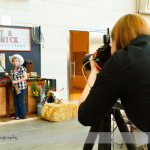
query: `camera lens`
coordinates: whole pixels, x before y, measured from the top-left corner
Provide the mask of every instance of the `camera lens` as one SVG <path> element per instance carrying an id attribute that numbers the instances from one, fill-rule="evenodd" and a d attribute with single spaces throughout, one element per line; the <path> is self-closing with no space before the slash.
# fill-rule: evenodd
<path id="1" fill-rule="evenodd" d="M 83 60 L 83 64 L 84 64 L 89 61 L 89 59 L 92 55 L 95 56 L 92 54 L 86 54 L 84 59 Z M 90 63 L 90 62 L 85 65 L 87 71 L 90 71 L 91 70 Z"/>

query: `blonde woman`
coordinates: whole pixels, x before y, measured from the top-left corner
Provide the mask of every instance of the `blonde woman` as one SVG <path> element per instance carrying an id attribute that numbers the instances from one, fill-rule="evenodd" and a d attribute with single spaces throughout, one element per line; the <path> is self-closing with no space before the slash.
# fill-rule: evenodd
<path id="1" fill-rule="evenodd" d="M 12 63 L 14 67 L 13 68 L 10 72 L 10 76 L 11 75 L 13 79 L 13 83 L 17 85 L 19 88 L 21 92 L 21 93 L 17 95 L 15 89 L 14 91 L 14 87 L 12 87 L 13 93 L 13 100 L 15 112 L 14 118 L 13 116 L 12 119 L 16 119 L 17 120 L 22 119 L 26 117 L 26 113 L 24 100 L 25 92 L 27 85 L 26 86 L 27 73 L 26 73 L 27 71 L 25 67 L 21 66 L 24 62 L 24 60 L 22 56 L 18 54 L 14 54 L 13 56 L 9 56 L 9 59 L 11 63 Z M 5 73 L 6 76 L 9 74 Z"/>
<path id="2" fill-rule="evenodd" d="M 150 29 L 147 23 L 143 18 L 138 15 L 129 14 L 120 18 L 115 25 L 112 30 L 111 35 L 112 42 L 111 53 L 112 55 L 100 71 L 96 67 L 94 61 L 91 61 L 91 73 L 89 77 L 88 81 L 92 88 L 90 88 L 87 84 L 84 90 L 80 99 L 79 106 L 78 118 L 80 122 L 84 125 L 89 126 L 93 126 L 99 124 L 104 117 L 108 113 L 119 98 L 120 98 L 125 111 L 129 119 L 140 129 L 145 132 L 150 132 Z"/>

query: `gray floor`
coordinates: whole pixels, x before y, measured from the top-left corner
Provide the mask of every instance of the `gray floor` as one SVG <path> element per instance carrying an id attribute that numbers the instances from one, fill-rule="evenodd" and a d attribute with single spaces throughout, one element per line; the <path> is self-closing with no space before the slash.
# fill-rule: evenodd
<path id="1" fill-rule="evenodd" d="M 72 119 L 60 122 L 51 122 L 39 119 L 31 120 L 29 120 L 17 121 L 4 124 L 0 124 L 0 150 L 82 150 L 83 145 L 88 133 L 89 129 L 89 127 L 85 127 L 80 124 L 77 119 L 78 118 L 74 118 Z M 115 150 L 121 149 L 120 148 L 120 146 L 115 145 Z M 93 150 L 97 150 L 97 144 L 95 144 Z"/>

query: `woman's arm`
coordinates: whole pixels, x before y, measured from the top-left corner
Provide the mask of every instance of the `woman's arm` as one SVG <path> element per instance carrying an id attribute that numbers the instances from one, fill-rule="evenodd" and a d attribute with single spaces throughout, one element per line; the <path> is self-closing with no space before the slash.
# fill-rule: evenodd
<path id="1" fill-rule="evenodd" d="M 105 115 L 110 112 L 114 104 L 120 96 L 121 94 L 122 88 L 121 83 L 122 79 L 125 79 L 122 76 L 122 68 L 121 68 L 119 63 L 121 62 L 116 58 L 116 54 L 115 56 L 111 57 L 105 64 L 101 70 L 100 73 L 94 73 L 94 70 L 91 70 L 91 74 L 89 78 L 89 81 L 92 87 L 90 88 L 92 89 L 85 87 L 82 96 L 80 100 L 80 105 L 78 111 L 78 119 L 80 123 L 86 126 L 92 126 L 98 124 L 103 119 Z"/>
<path id="2" fill-rule="evenodd" d="M 13 82 L 14 84 L 25 80 L 27 79 L 27 73 L 25 72 L 22 73 L 23 77 L 19 80 L 13 80 Z"/>
<path id="3" fill-rule="evenodd" d="M 93 59 L 93 56 L 91 56 L 89 60 L 91 60 L 90 63 L 91 68 L 91 72 L 89 76 L 88 81 L 89 85 L 87 83 L 83 91 L 79 101 L 78 106 L 79 107 L 82 102 L 84 102 L 88 95 L 90 91 L 92 86 L 94 85 L 96 78 L 96 76 L 99 71 L 96 66 L 95 63 L 95 61 L 91 59 Z M 90 85 L 90 87 L 88 86 Z"/>
<path id="4" fill-rule="evenodd" d="M 84 102 L 88 95 L 90 91 L 92 86 L 94 85 L 96 78 L 97 73 L 98 73 L 97 69 L 92 69 L 90 74 L 88 80 L 89 85 L 87 83 L 83 91 L 79 101 L 78 108 L 82 102 Z M 88 86 L 90 85 L 90 87 Z"/>

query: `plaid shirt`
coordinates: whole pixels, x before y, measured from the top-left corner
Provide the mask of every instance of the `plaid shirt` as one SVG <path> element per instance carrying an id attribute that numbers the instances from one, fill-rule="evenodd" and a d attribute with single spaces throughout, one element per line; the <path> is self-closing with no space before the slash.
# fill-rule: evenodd
<path id="1" fill-rule="evenodd" d="M 17 68 L 17 69 L 14 74 L 13 76 L 14 69 L 13 68 L 10 72 L 10 74 L 13 78 L 13 80 L 19 80 L 24 76 L 22 74 L 25 72 L 27 72 L 26 68 L 22 66 L 19 65 Z M 27 88 L 26 81 L 22 81 L 17 83 L 16 84 L 20 90 L 26 89 Z"/>

